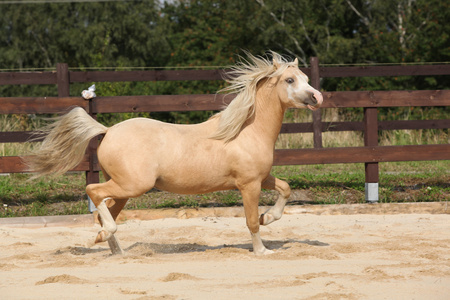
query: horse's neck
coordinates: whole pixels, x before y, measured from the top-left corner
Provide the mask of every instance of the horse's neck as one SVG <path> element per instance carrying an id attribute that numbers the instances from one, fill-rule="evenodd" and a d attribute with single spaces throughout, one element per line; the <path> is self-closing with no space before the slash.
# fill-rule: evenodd
<path id="1" fill-rule="evenodd" d="M 259 133 L 261 137 L 265 139 L 267 143 L 275 144 L 281 128 L 285 110 L 277 96 L 275 89 L 268 87 L 261 87 L 257 90 L 255 102 L 256 102 L 255 113 L 251 126 Z"/>

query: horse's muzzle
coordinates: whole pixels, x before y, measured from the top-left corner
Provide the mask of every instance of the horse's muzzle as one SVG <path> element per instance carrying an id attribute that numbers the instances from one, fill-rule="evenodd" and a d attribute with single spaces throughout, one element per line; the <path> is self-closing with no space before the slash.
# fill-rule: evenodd
<path id="1" fill-rule="evenodd" d="M 308 92 L 310 93 L 309 98 L 309 102 L 312 104 L 307 104 L 307 107 L 312 110 L 316 110 L 317 109 L 322 105 L 323 101 L 323 97 L 321 93 L 319 91 L 315 90 L 309 90 Z"/>

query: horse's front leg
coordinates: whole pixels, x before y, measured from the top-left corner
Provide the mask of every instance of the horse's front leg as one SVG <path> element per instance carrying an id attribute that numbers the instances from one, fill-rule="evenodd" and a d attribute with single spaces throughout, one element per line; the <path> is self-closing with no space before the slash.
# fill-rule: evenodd
<path id="1" fill-rule="evenodd" d="M 260 236 L 259 227 L 259 214 L 258 210 L 259 200 L 261 189 L 261 183 L 251 183 L 243 186 L 239 188 L 242 195 L 245 213 L 247 225 L 249 229 L 251 234 L 253 247 L 253 251 L 255 255 L 261 255 L 270 254 L 274 252 L 266 248 L 263 243 Z"/>
<path id="2" fill-rule="evenodd" d="M 291 190 L 289 186 L 286 182 L 274 177 L 270 175 L 262 184 L 262 188 L 274 190 L 278 191 L 279 196 L 274 206 L 261 215 L 258 222 L 262 225 L 267 225 L 275 221 L 280 219 L 282 215 L 287 201 L 290 196 Z"/>

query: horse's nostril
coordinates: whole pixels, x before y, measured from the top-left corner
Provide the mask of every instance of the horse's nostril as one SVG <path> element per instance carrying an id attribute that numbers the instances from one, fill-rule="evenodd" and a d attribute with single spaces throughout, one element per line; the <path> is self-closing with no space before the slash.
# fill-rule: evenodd
<path id="1" fill-rule="evenodd" d="M 313 104 L 317 104 L 318 102 L 318 100 L 316 99 L 314 94 L 311 94 L 311 97 L 310 97 L 312 101 Z"/>

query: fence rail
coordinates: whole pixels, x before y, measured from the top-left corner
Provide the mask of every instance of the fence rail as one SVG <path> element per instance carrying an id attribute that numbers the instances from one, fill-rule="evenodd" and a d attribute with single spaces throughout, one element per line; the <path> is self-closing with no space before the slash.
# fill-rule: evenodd
<path id="1" fill-rule="evenodd" d="M 304 149 L 275 150 L 274 165 L 353 163 L 364 163 L 366 167 L 366 201 L 378 201 L 378 193 L 368 192 L 372 184 L 378 185 L 379 170 L 378 163 L 391 161 L 450 160 L 450 145 L 378 146 L 378 131 L 383 130 L 412 129 L 450 129 L 450 120 L 386 121 L 378 121 L 377 109 L 383 107 L 436 106 L 450 107 L 450 90 L 417 90 L 413 91 L 339 91 L 323 92 L 324 102 L 322 109 L 333 108 L 364 108 L 364 122 L 322 122 L 320 110 L 313 112 L 313 122 L 283 124 L 280 133 L 297 133 L 312 132 L 314 136 L 314 148 Z M 0 73 L 0 85 L 37 84 L 56 84 L 58 88 L 58 97 L 0 97 L 0 114 L 37 114 L 58 113 L 74 106 L 81 106 L 95 118 L 97 113 L 143 112 L 188 111 L 219 110 L 232 101 L 234 96 L 204 94 L 188 95 L 161 95 L 98 97 L 87 101 L 79 97 L 70 97 L 70 83 L 82 82 L 161 81 L 222 80 L 225 70 L 162 70 L 140 71 L 70 71 L 67 64 L 58 64 L 55 72 L 16 72 Z M 402 76 L 437 75 L 450 75 L 450 65 L 351 67 L 320 67 L 317 58 L 311 58 L 311 67 L 301 70 L 310 77 L 312 86 L 320 89 L 320 78 L 331 77 Z M 322 148 L 322 131 L 364 131 L 364 147 Z M 97 140 L 93 139 L 82 162 L 73 170 L 86 172 L 86 183 L 98 182 L 99 167 L 96 155 Z M 19 157 L 0 157 L 0 173 L 26 172 L 26 168 Z M 27 141 L 33 133 L 22 131 L 18 132 L 0 132 L 0 143 L 14 143 Z"/>
<path id="2" fill-rule="evenodd" d="M 119 82 L 142 81 L 167 81 L 216 80 L 222 80 L 227 70 L 158 70 L 136 71 L 71 71 L 66 67 L 70 83 L 97 82 Z M 366 77 L 389 76 L 406 76 L 449 75 L 449 71 L 450 65 L 418 65 L 410 66 L 407 65 L 403 66 L 366 66 L 344 67 L 317 67 L 321 78 L 340 77 Z M 0 72 L 0 85 L 41 84 L 58 84 L 58 72 L 65 71 L 58 67 L 55 72 Z M 306 75 L 311 76 L 311 68 L 300 68 Z M 64 64 L 57 64 L 60 66 L 66 65 Z"/>

